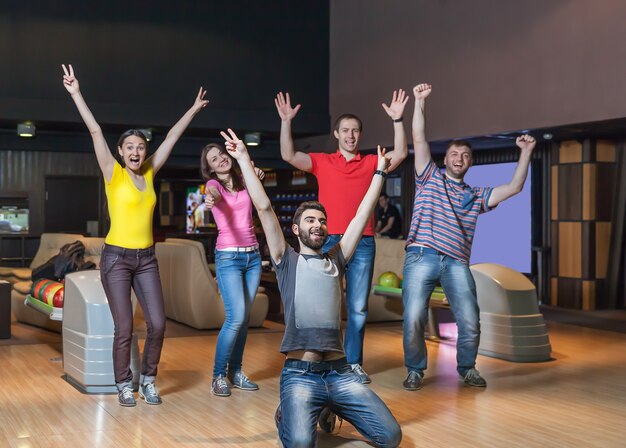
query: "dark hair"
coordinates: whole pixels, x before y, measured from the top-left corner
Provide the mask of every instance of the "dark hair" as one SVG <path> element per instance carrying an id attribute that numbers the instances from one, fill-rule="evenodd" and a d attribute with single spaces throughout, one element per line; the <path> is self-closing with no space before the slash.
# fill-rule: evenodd
<path id="1" fill-rule="evenodd" d="M 338 132 L 341 121 L 349 119 L 352 119 L 357 121 L 359 126 L 359 131 L 362 131 L 362 122 L 359 117 L 353 114 L 342 114 L 335 120 L 334 125 L 334 130 Z"/>
<path id="2" fill-rule="evenodd" d="M 387 193 L 383 192 L 382 191 L 379 197 L 380 198 L 382 198 L 383 197 L 388 199 L 389 197 Z"/>
<path id="3" fill-rule="evenodd" d="M 307 201 L 300 204 L 294 213 L 292 223 L 300 226 L 300 220 L 303 213 L 307 210 L 311 209 L 321 211 L 327 219 L 327 213 L 324 207 L 320 202 L 316 201 Z"/>
<path id="4" fill-rule="evenodd" d="M 450 141 L 448 145 L 446 151 L 446 155 L 448 151 L 452 146 L 456 146 L 460 147 L 464 146 L 469 148 L 471 153 L 473 151 L 472 147 L 469 141 L 461 139 L 457 139 Z"/>
<path id="5" fill-rule="evenodd" d="M 207 158 L 208 152 L 213 149 L 217 149 L 222 154 L 226 154 L 231 160 L 231 168 L 228 173 L 231 177 L 234 191 L 241 191 L 245 189 L 245 185 L 240 171 L 239 170 L 237 162 L 228 152 L 224 147 L 216 143 L 209 143 L 202 149 L 200 168 L 201 174 L 205 182 L 211 179 L 217 180 L 220 184 L 226 188 L 225 184 L 217 175 L 210 167 Z"/>
<path id="6" fill-rule="evenodd" d="M 118 140 L 116 148 L 121 148 L 125 140 L 126 139 L 131 136 L 135 136 L 141 138 L 144 142 L 147 150 L 148 148 L 148 142 L 145 134 L 141 131 L 137 129 L 130 129 L 121 134 Z M 125 166 L 123 158 L 120 154 L 118 150 L 115 151 L 115 156 L 119 161 L 122 167 Z"/>

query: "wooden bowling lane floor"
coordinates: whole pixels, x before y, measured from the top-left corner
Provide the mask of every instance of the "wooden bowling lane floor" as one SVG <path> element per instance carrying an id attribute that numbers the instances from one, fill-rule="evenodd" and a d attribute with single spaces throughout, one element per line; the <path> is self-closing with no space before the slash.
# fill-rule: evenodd
<path id="1" fill-rule="evenodd" d="M 561 324 L 549 324 L 554 361 L 520 364 L 479 356 L 478 368 L 489 383 L 485 390 L 462 386 L 455 371 L 455 349 L 452 342 L 428 342 L 429 364 L 423 389 L 414 393 L 400 388 L 404 377 L 401 325 L 378 325 L 367 327 L 364 366 L 373 379 L 372 387 L 385 401 L 401 424 L 404 447 L 623 447 L 626 434 L 626 335 Z M 218 398 L 210 394 L 210 382 L 216 335 L 166 338 L 157 382 L 164 400 L 162 406 L 149 406 L 140 400 L 135 408 L 121 408 L 115 395 L 84 395 L 64 381 L 59 344 L 10 345 L 0 347 L 0 447 L 273 447 L 278 445 L 273 416 L 278 400 L 278 381 L 283 358 L 278 351 L 282 332 L 257 332 L 249 335 L 244 362 L 245 372 L 262 387 L 257 393 L 235 390 L 230 398 Z M 320 437 L 321 447 L 349 447 L 366 446 L 352 426 L 344 423 L 338 435 Z"/>

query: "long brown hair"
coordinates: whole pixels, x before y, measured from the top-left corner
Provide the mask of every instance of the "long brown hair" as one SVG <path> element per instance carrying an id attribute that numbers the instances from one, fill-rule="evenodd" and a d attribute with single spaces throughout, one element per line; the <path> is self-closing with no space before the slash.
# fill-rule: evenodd
<path id="1" fill-rule="evenodd" d="M 207 158 L 208 152 L 212 149 L 217 149 L 220 153 L 225 154 L 231 159 L 231 168 L 228 173 L 231 177 L 233 189 L 235 191 L 241 191 L 245 189 L 245 185 L 236 160 L 232 157 L 224 147 L 216 143 L 210 143 L 205 146 L 202 151 L 200 168 L 201 174 L 205 182 L 211 179 L 217 180 L 223 187 L 227 189 L 225 184 L 210 167 Z"/>

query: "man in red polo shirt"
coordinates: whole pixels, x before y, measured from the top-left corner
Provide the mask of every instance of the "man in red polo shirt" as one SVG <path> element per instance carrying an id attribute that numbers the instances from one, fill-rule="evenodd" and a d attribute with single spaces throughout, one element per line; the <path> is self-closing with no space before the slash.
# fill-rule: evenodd
<path id="1" fill-rule="evenodd" d="M 377 165 L 377 154 L 361 155 L 358 148 L 362 127 L 361 121 L 356 115 L 344 114 L 337 118 L 334 128 L 334 135 L 338 142 L 338 149 L 334 154 L 320 153 L 305 153 L 295 150 L 291 130 L 291 123 L 301 106 L 291 107 L 289 92 L 284 96 L 282 92 L 277 95 L 275 102 L 281 121 L 280 146 L 282 159 L 300 170 L 312 173 L 316 176 L 319 188 L 319 200 L 325 207 L 328 213 L 328 237 L 323 248 L 324 253 L 337 244 L 350 222 L 355 217 L 359 205 L 370 184 Z M 370 378 L 362 368 L 364 331 L 367 316 L 369 292 L 371 287 L 375 254 L 374 229 L 374 215 L 372 214 L 361 239 L 346 269 L 346 298 L 348 314 L 344 344 L 347 360 L 363 384 L 371 382 Z M 406 157 L 408 152 L 407 143 L 402 117 L 409 96 L 401 89 L 393 92 L 392 100 L 389 106 L 382 104 L 383 108 L 392 120 L 394 129 L 394 150 L 389 153 L 391 160 L 389 171 L 394 170 Z"/>

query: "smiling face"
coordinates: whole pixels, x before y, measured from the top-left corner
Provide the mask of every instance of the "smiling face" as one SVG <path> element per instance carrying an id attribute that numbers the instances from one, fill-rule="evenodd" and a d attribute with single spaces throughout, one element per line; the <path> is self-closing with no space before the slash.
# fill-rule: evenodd
<path id="1" fill-rule="evenodd" d="M 225 174 L 229 172 L 232 167 L 232 160 L 230 156 L 224 151 L 217 147 L 213 147 L 206 153 L 206 161 L 208 165 L 209 169 L 217 174 Z"/>
<path id="2" fill-rule="evenodd" d="M 145 160 L 147 153 L 147 145 L 145 139 L 142 138 L 136 135 L 131 135 L 124 138 L 120 146 L 118 146 L 118 152 L 124 163 L 124 166 L 139 174 L 141 166 Z"/>
<path id="3" fill-rule="evenodd" d="M 361 134 L 361 126 L 358 120 L 353 118 L 346 118 L 339 121 L 337 128 L 334 132 L 334 136 L 337 137 L 339 149 L 350 153 L 356 153 L 358 150 L 358 145 Z"/>
<path id="4" fill-rule="evenodd" d="M 458 181 L 462 181 L 465 174 L 472 165 L 472 150 L 468 146 L 462 145 L 456 145 L 454 144 L 449 147 L 446 153 L 446 156 L 444 160 L 444 164 L 446 168 L 446 173 L 448 177 Z"/>
<path id="5" fill-rule="evenodd" d="M 326 214 L 320 210 L 312 209 L 305 209 L 302 214 L 299 220 L 299 224 L 292 224 L 292 229 L 295 235 L 299 238 L 300 244 L 305 246 L 315 251 L 321 250 L 322 247 L 327 238 L 328 234 Z"/>

